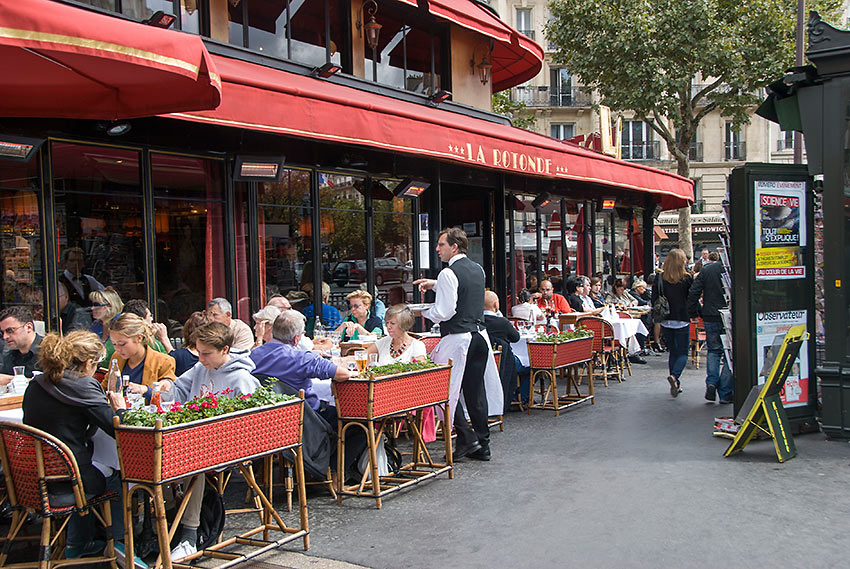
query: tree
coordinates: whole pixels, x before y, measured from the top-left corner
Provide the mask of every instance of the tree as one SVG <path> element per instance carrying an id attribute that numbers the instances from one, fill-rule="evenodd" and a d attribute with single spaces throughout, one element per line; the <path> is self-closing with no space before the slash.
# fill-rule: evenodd
<path id="1" fill-rule="evenodd" d="M 749 122 L 749 113 L 760 100 L 759 89 L 776 80 L 794 63 L 796 0 L 552 0 L 551 17 L 546 29 L 547 38 L 556 48 L 552 61 L 567 67 L 585 85 L 599 92 L 600 102 L 615 111 L 633 110 L 638 120 L 645 120 L 666 144 L 677 165 L 677 174 L 689 177 L 689 151 L 700 122 L 713 110 L 731 118 L 736 127 Z M 679 213 L 679 246 L 692 256 L 690 209 L 682 208 Z M 841 0 L 819 0 L 816 4 L 823 13 L 834 13 Z"/>
<path id="2" fill-rule="evenodd" d="M 492 106 L 493 112 L 509 118 L 514 126 L 528 130 L 533 130 L 536 118 L 532 115 L 524 115 L 520 113 L 527 105 L 510 99 L 509 91 L 503 91 L 493 94 L 492 99 Z"/>

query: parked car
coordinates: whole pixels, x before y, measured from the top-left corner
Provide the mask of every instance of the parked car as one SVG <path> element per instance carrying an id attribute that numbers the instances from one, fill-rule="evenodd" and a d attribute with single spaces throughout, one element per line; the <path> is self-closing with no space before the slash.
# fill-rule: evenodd
<path id="1" fill-rule="evenodd" d="M 375 259 L 375 284 L 379 286 L 389 282 L 406 282 L 410 279 L 412 271 L 408 268 L 395 257 L 382 257 Z M 339 286 L 344 286 L 348 284 L 359 284 L 367 280 L 366 260 L 353 260 L 351 261 L 340 261 L 334 268 L 332 280 Z"/>

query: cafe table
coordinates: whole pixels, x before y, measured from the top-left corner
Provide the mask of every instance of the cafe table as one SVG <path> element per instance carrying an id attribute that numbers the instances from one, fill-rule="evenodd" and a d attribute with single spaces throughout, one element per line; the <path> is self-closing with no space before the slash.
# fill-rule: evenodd
<path id="1" fill-rule="evenodd" d="M 640 351 L 640 346 L 635 334 L 639 333 L 648 336 L 648 330 L 640 319 L 636 318 L 622 318 L 617 316 L 613 317 L 605 318 L 612 326 L 615 338 L 621 345 L 626 346 L 629 354 L 634 354 Z"/>

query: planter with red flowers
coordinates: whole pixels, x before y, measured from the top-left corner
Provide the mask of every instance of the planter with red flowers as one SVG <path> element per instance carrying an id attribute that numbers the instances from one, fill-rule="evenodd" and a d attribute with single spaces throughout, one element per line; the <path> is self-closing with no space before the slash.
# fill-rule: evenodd
<path id="1" fill-rule="evenodd" d="M 115 432 L 124 481 L 158 484 L 215 468 L 220 468 L 300 445 L 303 400 L 292 396 L 278 394 L 267 388 L 260 388 L 250 395 L 234 396 L 231 390 L 213 393 L 184 402 L 175 402 L 167 412 L 150 412 L 143 408 L 125 411 L 121 422 L 116 421 Z"/>
<path id="2" fill-rule="evenodd" d="M 554 334 L 540 334 L 534 339 L 528 342 L 528 350 L 530 366 L 534 368 L 560 368 L 589 360 L 592 355 L 593 332 L 579 327 L 579 328 Z"/>
<path id="3" fill-rule="evenodd" d="M 531 376 L 528 412 L 532 409 L 543 409 L 554 410 L 557 417 L 561 410 L 585 402 L 594 403 L 594 385 L 590 381 L 586 393 L 582 393 L 579 386 L 577 370 L 579 366 L 592 361 L 594 335 L 590 330 L 579 328 L 554 334 L 540 334 L 533 340 L 528 342 L 528 350 Z M 563 374 L 566 379 L 564 392 L 559 392 L 558 376 Z"/>

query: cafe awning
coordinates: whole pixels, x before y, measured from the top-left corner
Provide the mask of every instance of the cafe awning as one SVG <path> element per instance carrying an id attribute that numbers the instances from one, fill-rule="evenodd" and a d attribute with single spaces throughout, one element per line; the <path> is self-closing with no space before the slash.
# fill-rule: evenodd
<path id="1" fill-rule="evenodd" d="M 675 174 L 620 160 L 525 130 L 452 112 L 433 106 L 404 101 L 310 77 L 286 72 L 220 56 L 212 55 L 222 78 L 222 104 L 215 110 L 173 114 L 167 116 L 211 124 L 263 131 L 296 137 L 350 144 L 448 161 L 515 174 L 582 182 L 598 187 L 638 191 L 650 194 L 667 210 L 682 207 L 693 201 L 692 181 Z"/>
<path id="2" fill-rule="evenodd" d="M 0 0 L 0 117 L 47 117 L 105 119 L 131 118 L 185 110 L 211 109 L 217 107 L 221 99 L 220 82 L 208 52 L 199 36 L 149 26 L 47 0 Z"/>
<path id="3" fill-rule="evenodd" d="M 544 56 L 543 49 L 531 39 L 511 28 L 492 11 L 471 0 L 429 0 L 419 3 L 415 0 L 399 0 L 413 6 L 427 4 L 429 12 L 438 18 L 479 33 L 493 39 L 492 72 L 493 91 L 498 92 L 521 84 L 537 75 L 541 69 Z"/>

